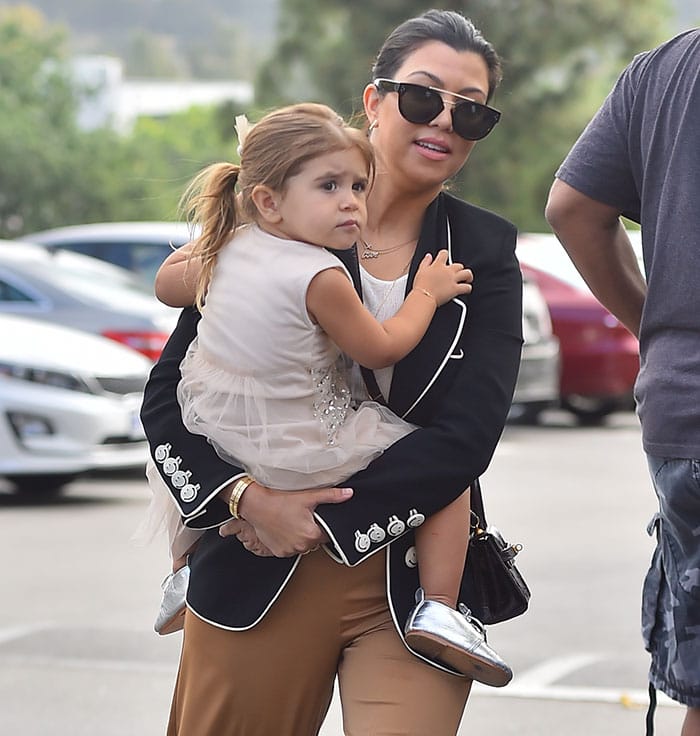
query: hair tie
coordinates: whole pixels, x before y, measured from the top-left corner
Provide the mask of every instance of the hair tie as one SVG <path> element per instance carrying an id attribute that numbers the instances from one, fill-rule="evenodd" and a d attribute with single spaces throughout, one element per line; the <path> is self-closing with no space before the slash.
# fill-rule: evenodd
<path id="1" fill-rule="evenodd" d="M 243 147 L 248 134 L 253 127 L 245 114 L 234 117 L 235 119 L 234 126 L 239 143 L 237 149 L 237 153 L 239 157 L 241 156 Z"/>

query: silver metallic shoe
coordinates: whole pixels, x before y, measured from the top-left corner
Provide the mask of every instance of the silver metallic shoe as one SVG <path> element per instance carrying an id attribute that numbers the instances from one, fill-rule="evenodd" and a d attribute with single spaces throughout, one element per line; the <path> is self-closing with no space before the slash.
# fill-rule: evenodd
<path id="1" fill-rule="evenodd" d="M 169 574 L 162 583 L 163 596 L 159 612 L 154 625 L 154 630 L 162 636 L 183 629 L 186 606 L 186 596 L 190 573 L 190 567 L 186 565 L 175 572 Z"/>
<path id="2" fill-rule="evenodd" d="M 488 646 L 484 627 L 462 603 L 457 611 L 442 603 L 425 599 L 423 588 L 419 588 L 416 594 L 416 605 L 409 615 L 405 628 L 405 640 L 411 648 L 430 659 L 448 666 L 472 679 L 494 687 L 504 687 L 513 678 L 512 670 L 498 654 Z"/>

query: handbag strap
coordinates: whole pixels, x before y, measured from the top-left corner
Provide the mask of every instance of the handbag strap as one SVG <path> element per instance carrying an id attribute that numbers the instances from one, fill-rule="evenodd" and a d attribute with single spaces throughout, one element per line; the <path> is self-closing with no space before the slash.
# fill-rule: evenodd
<path id="1" fill-rule="evenodd" d="M 478 518 L 478 522 L 481 527 L 485 529 L 487 526 L 480 483 L 479 477 L 472 482 L 470 487 L 471 489 L 470 498 L 471 512 Z"/>
<path id="2" fill-rule="evenodd" d="M 373 371 L 363 366 L 360 366 L 362 376 L 369 395 L 369 399 L 387 407 L 387 403 L 378 385 Z"/>

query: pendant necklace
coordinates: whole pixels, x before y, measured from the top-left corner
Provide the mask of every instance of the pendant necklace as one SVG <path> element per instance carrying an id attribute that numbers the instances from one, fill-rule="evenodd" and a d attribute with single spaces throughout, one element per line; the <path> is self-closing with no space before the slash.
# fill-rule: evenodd
<path id="1" fill-rule="evenodd" d="M 363 249 L 361 255 L 361 259 L 375 259 L 382 255 L 394 252 L 416 241 L 416 237 L 392 247 L 383 249 L 379 249 L 375 247 L 370 243 L 362 239 L 359 240 Z"/>

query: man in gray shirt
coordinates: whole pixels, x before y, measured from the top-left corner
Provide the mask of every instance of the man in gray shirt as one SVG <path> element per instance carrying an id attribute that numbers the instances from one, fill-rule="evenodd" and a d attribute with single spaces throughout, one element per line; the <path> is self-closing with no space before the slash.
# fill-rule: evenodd
<path id="1" fill-rule="evenodd" d="M 700 282 L 700 32 L 700 28 L 680 34 L 655 49 L 635 57 L 557 171 L 545 213 L 550 224 L 597 298 L 640 339 L 641 367 L 635 390 L 644 446 L 660 509 L 649 528 L 657 531 L 657 545 L 644 587 L 641 623 L 646 647 L 651 654 L 650 689 L 653 704 L 655 687 L 688 707 L 681 736 L 700 736 Z M 620 214 L 641 223 L 645 280 L 620 220 Z M 653 733 L 652 715 L 648 716 L 647 733 Z"/>

